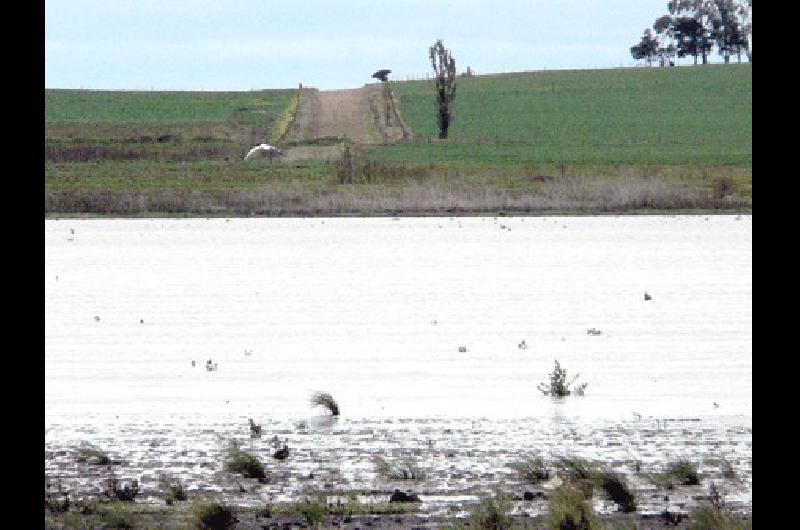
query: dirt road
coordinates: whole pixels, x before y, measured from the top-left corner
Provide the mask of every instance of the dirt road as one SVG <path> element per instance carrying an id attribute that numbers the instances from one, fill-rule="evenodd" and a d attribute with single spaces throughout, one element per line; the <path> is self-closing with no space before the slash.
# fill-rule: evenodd
<path id="1" fill-rule="evenodd" d="M 356 89 L 321 91 L 314 89 L 303 89 L 295 118 L 289 132 L 288 139 L 303 142 L 333 137 L 350 140 L 359 144 L 387 143 L 397 141 L 408 135 L 407 128 L 399 122 L 391 100 L 385 96 L 384 91 L 380 85 L 374 84 Z"/>

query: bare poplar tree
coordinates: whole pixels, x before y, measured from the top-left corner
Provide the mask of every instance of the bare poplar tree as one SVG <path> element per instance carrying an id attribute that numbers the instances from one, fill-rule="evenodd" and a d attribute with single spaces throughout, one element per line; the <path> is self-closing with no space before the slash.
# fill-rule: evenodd
<path id="1" fill-rule="evenodd" d="M 430 47 L 429 54 L 435 75 L 438 111 L 438 116 L 439 138 L 443 139 L 447 138 L 449 126 L 452 118 L 451 104 L 455 97 L 456 85 L 456 68 L 455 61 L 451 56 L 449 50 L 444 47 L 441 39 L 438 39 L 434 45 Z"/>

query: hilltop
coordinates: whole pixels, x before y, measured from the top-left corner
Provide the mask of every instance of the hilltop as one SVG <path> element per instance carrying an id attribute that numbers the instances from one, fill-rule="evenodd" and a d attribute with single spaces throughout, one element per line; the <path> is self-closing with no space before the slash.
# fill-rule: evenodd
<path id="1" fill-rule="evenodd" d="M 437 140 L 432 81 L 392 82 L 390 94 L 374 83 L 357 90 L 319 92 L 314 89 L 241 92 L 154 92 L 45 90 L 45 211 L 50 214 L 355 215 L 638 212 L 659 211 L 750 211 L 752 183 L 752 68 L 751 64 L 690 67 L 536 72 L 460 77 L 449 140 Z M 261 141 L 279 145 L 287 154 L 281 161 L 241 161 L 248 149 Z M 352 147 L 352 158 L 343 174 L 342 155 L 346 144 Z"/>

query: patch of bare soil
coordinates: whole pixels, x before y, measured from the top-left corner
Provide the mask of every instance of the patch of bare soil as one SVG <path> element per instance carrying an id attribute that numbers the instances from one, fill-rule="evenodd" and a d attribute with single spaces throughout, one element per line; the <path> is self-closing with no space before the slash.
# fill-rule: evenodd
<path id="1" fill-rule="evenodd" d="M 399 121 L 393 100 L 386 88 L 379 84 L 373 84 L 357 89 L 322 91 L 315 89 L 306 89 L 302 90 L 298 108 L 287 138 L 288 141 L 297 143 L 308 142 L 324 138 L 338 138 L 360 144 L 392 143 L 410 137 L 410 132 L 406 126 Z"/>

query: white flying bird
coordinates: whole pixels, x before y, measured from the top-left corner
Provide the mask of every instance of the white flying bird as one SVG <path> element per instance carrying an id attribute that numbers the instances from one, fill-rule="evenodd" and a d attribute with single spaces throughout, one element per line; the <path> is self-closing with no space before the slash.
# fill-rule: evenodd
<path id="1" fill-rule="evenodd" d="M 268 144 L 259 144 L 250 150 L 245 157 L 244 160 L 248 160 L 257 153 L 262 151 L 266 153 L 271 161 L 275 156 L 284 154 L 280 150 L 273 146 Z"/>

